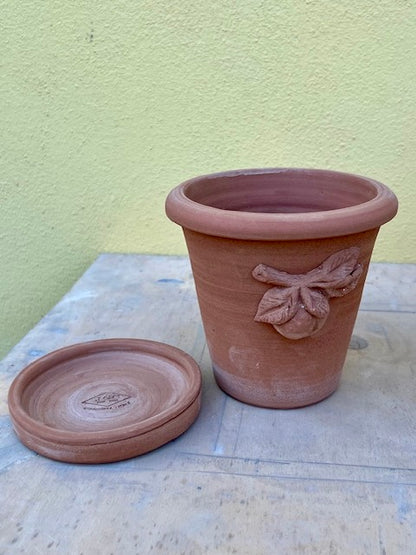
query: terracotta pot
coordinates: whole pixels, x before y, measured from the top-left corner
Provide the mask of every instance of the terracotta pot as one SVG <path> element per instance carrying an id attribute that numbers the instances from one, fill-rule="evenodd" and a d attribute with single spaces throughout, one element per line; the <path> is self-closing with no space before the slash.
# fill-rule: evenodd
<path id="1" fill-rule="evenodd" d="M 233 171 L 198 177 L 182 184 L 171 191 L 166 202 L 166 211 L 169 218 L 183 227 L 192 266 L 202 317 L 216 381 L 225 392 L 244 402 L 264 407 L 283 408 L 301 407 L 324 399 L 337 388 L 352 332 L 372 251 L 380 225 L 395 217 L 398 204 L 395 195 L 381 183 L 361 176 L 323 170 L 277 168 Z"/>

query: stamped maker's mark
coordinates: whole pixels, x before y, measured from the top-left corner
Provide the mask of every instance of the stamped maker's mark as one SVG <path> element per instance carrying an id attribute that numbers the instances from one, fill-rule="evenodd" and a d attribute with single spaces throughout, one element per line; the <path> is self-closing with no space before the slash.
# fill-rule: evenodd
<path id="1" fill-rule="evenodd" d="M 112 410 L 120 408 L 130 404 L 131 396 L 122 393 L 114 392 L 103 392 L 81 402 L 84 410 Z"/>

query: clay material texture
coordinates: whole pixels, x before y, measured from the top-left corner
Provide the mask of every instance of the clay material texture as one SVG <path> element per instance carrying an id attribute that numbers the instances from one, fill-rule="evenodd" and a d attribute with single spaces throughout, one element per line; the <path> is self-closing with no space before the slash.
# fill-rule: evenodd
<path id="1" fill-rule="evenodd" d="M 195 280 L 200 308 L 217 384 L 229 394 L 244 402 L 272 408 L 294 408 L 317 402 L 328 396 L 337 388 L 357 313 L 370 258 L 380 225 L 394 217 L 398 206 L 396 196 L 380 182 L 360 176 L 325 170 L 278 168 L 232 171 L 195 178 L 175 188 L 166 200 L 167 215 L 183 227 Z"/>
<path id="2" fill-rule="evenodd" d="M 175 438 L 186 430 L 197 417 L 200 406 L 201 377 L 199 368 L 190 356 L 176 348 L 157 342 L 134 339 L 108 339 L 70 346 L 51 353 L 37 360 L 24 369 L 13 382 L 9 392 L 9 409 L 15 431 L 25 445 L 41 454 L 54 459 L 68 462 L 89 463 L 112 462 L 132 457 L 154 449 Z"/>

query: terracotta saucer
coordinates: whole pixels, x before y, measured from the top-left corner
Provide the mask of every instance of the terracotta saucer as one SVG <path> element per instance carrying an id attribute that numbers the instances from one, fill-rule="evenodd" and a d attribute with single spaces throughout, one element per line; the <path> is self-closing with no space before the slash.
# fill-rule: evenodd
<path id="1" fill-rule="evenodd" d="M 134 339 L 106 339 L 74 345 L 57 350 L 37 360 L 25 368 L 14 380 L 9 391 L 9 406 L 12 423 L 19 438 L 26 446 L 43 455 L 56 460 L 77 463 L 100 463 L 117 461 L 133 457 L 155 449 L 182 434 L 195 420 L 199 412 L 201 391 L 201 375 L 198 365 L 190 356 L 177 348 L 153 341 Z"/>

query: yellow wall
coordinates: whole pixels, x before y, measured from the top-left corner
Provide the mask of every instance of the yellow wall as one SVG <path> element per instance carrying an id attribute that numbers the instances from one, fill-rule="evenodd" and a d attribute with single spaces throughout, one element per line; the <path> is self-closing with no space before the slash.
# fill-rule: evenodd
<path id="1" fill-rule="evenodd" d="M 184 1 L 130 0 L 54 2 L 42 0 L 1 1 L 0 160 L 0 261 L 0 354 L 4 354 L 61 296 L 101 251 L 164 253 L 186 253 L 180 230 L 165 218 L 163 204 L 167 192 L 180 181 L 198 174 L 241 167 L 298 166 L 330 168 L 372 176 L 392 187 L 401 202 L 400 216 L 382 229 L 373 259 L 397 262 L 416 262 L 415 199 L 415 63 L 416 9 L 413 0 L 237 0 Z"/>

